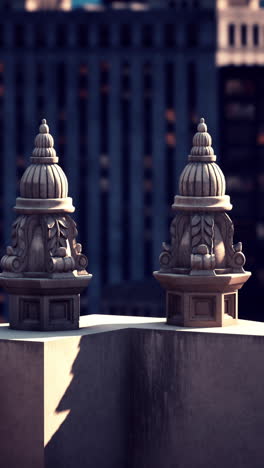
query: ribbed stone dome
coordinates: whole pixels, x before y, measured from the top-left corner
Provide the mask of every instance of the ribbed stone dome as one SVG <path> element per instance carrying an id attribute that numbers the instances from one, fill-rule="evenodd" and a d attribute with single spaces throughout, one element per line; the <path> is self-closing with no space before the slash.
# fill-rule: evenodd
<path id="1" fill-rule="evenodd" d="M 225 190 L 226 186 L 225 182 L 225 178 L 219 166 L 215 163 L 190 162 L 185 168 L 180 178 L 179 185 L 179 191 L 180 195 L 185 196 L 195 196 L 199 197 L 206 196 L 221 196 L 225 195 Z"/>
<path id="2" fill-rule="evenodd" d="M 216 159 L 213 148 L 211 147 L 212 139 L 209 133 L 207 133 L 207 127 L 202 117 L 198 126 L 198 131 L 193 138 L 193 146 L 189 158 L 189 162 L 182 172 L 179 183 L 179 194 L 183 196 L 201 197 L 216 196 L 221 196 L 225 195 L 226 184 L 225 183 L 225 178 L 219 166 L 214 162 Z"/>
<path id="3" fill-rule="evenodd" d="M 60 166 L 56 164 L 31 164 L 26 170 L 21 179 L 20 186 L 20 193 L 22 198 L 66 198 L 68 194 L 68 184 L 66 176 Z"/>
<path id="4" fill-rule="evenodd" d="M 24 198 L 43 198 L 47 199 L 52 198 L 66 198 L 68 194 L 68 184 L 66 176 L 59 165 L 55 164 L 58 160 L 56 156 L 56 152 L 53 146 L 54 144 L 53 138 L 49 133 L 49 128 L 44 118 L 40 127 L 40 132 L 35 139 L 35 147 L 32 158 L 33 162 L 26 170 L 21 178 L 20 187 L 20 195 Z"/>

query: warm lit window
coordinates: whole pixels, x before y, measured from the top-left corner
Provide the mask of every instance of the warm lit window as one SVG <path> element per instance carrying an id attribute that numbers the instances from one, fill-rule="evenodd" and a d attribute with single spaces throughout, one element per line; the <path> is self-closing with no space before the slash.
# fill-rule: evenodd
<path id="1" fill-rule="evenodd" d="M 168 146 L 175 147 L 176 145 L 176 138 L 174 133 L 170 132 L 168 132 L 165 137 L 166 143 Z"/>
<path id="2" fill-rule="evenodd" d="M 226 81 L 225 88 L 225 93 L 228 95 L 241 95 L 250 96 L 254 95 L 255 89 L 255 85 L 253 81 L 249 80 L 234 79 L 230 79 Z"/>
<path id="3" fill-rule="evenodd" d="M 165 116 L 168 122 L 173 123 L 177 120 L 176 119 L 175 110 L 173 109 L 166 109 L 165 114 Z"/>
<path id="4" fill-rule="evenodd" d="M 257 135 L 257 144 L 260 145 L 264 145 L 264 125 L 262 128 L 261 126 Z"/>

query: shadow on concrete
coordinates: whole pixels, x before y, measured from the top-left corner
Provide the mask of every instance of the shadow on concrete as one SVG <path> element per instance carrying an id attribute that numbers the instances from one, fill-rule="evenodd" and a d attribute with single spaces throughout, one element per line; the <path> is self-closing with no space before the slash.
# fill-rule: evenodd
<path id="1" fill-rule="evenodd" d="M 131 374 L 130 329 L 106 333 L 86 335 L 81 338 L 79 352 L 72 367 L 73 379 L 57 407 L 56 412 L 70 410 L 69 414 L 47 445 L 45 449 L 45 467 L 50 468 L 129 468 L 129 453 L 131 418 L 130 405 L 131 391 Z"/>

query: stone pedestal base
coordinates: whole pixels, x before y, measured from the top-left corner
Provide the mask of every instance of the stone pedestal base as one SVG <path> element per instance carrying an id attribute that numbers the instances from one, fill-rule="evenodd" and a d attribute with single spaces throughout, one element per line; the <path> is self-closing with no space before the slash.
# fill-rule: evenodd
<path id="1" fill-rule="evenodd" d="M 9 313 L 10 327 L 13 329 L 35 331 L 33 330 L 46 331 L 73 330 L 79 328 L 80 305 L 80 293 L 88 284 L 92 276 L 88 274 L 77 276 L 70 275 L 63 278 L 22 278 L 8 277 L 1 273 L 0 278 L 0 283 L 9 294 Z"/>
<path id="2" fill-rule="evenodd" d="M 15 295 L 9 296 L 10 324 L 11 328 L 19 330 L 34 330 L 51 331 L 73 329 L 79 329 L 80 303 L 80 295 L 79 295 L 45 296 L 28 296 L 30 295 L 21 296 Z"/>
<path id="3" fill-rule="evenodd" d="M 188 293 L 184 293 L 173 291 L 167 291 L 166 300 L 167 322 L 170 324 L 188 327 L 216 327 L 227 326 L 237 324 L 238 313 L 237 312 L 237 305 L 238 295 L 237 291 L 225 294 L 204 292 Z"/>
<path id="4" fill-rule="evenodd" d="M 166 307 L 167 323 L 169 324 L 187 327 L 219 327 L 233 325 L 237 324 L 238 314 L 238 291 L 248 279 L 251 273 L 247 272 L 239 274 L 226 274 L 211 276 L 196 276 L 173 274 L 154 272 L 155 277 L 166 290 Z"/>

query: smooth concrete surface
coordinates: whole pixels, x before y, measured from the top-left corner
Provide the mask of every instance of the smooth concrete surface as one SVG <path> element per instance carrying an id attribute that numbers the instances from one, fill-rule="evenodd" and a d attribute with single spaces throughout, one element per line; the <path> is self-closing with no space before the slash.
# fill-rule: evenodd
<path id="1" fill-rule="evenodd" d="M 82 318 L 80 330 L 42 333 L 10 330 L 6 324 L 0 325 L 0 466 L 4 468 L 128 468 L 249 468 L 263 468 L 264 401 L 263 397 L 264 379 L 264 323 L 241 321 L 237 326 L 207 329 L 186 329 L 166 325 L 164 319 L 134 317 L 88 316 Z"/>

